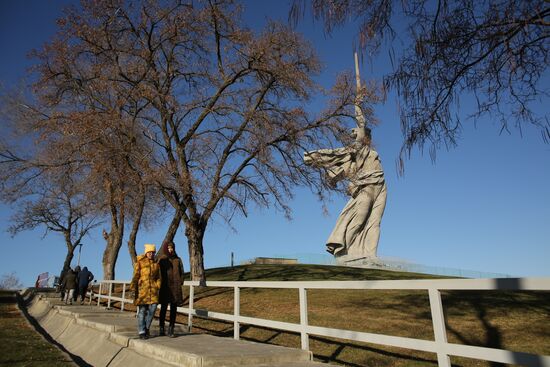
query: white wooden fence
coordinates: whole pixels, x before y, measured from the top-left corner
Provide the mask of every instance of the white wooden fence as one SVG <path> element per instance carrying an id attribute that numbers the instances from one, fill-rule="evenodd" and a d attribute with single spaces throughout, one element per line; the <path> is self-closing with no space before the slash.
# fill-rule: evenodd
<path id="1" fill-rule="evenodd" d="M 453 279 L 431 280 L 392 280 L 370 281 L 239 281 L 235 282 L 223 281 L 208 281 L 206 287 L 225 287 L 234 289 L 234 303 L 233 314 L 228 314 L 194 309 L 194 288 L 200 285 L 197 281 L 184 282 L 189 288 L 189 308 L 178 307 L 178 311 L 188 315 L 188 328 L 192 328 L 193 316 L 205 317 L 232 322 L 234 323 L 234 338 L 239 340 L 240 324 L 247 324 L 300 333 L 302 349 L 309 350 L 309 336 L 313 335 L 337 338 L 436 353 L 439 367 L 451 367 L 450 356 L 456 356 L 503 363 L 539 367 L 550 367 L 550 356 L 525 353 L 499 349 L 457 344 L 447 342 L 447 335 L 441 296 L 442 290 L 458 290 L 471 291 L 475 290 L 550 291 L 550 278 L 504 278 L 500 279 Z M 344 289 L 367 290 L 424 290 L 428 292 L 435 340 L 426 340 L 315 326 L 309 325 L 307 293 L 308 289 L 331 289 L 340 290 Z M 240 315 L 240 292 L 241 288 L 263 288 L 298 289 L 301 319 L 299 324 L 244 316 Z M 103 298 L 109 308 L 112 301 L 118 301 L 122 303 L 121 309 L 124 310 L 124 304 L 133 301 L 126 298 L 126 287 L 129 281 L 99 281 L 99 293 L 94 293 L 98 306 Z M 114 283 L 123 285 L 122 296 L 116 297 L 112 295 Z"/>

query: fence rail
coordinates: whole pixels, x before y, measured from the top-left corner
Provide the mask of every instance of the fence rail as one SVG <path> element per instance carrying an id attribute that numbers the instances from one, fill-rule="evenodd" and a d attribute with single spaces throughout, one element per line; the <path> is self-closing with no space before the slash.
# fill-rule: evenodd
<path id="1" fill-rule="evenodd" d="M 234 301 L 233 314 L 198 310 L 194 308 L 194 288 L 202 285 L 195 281 L 186 282 L 185 286 L 189 287 L 189 307 L 178 307 L 178 311 L 188 315 L 188 327 L 191 331 L 194 316 L 204 317 L 233 322 L 234 326 L 234 339 L 240 339 L 240 323 L 300 333 L 302 349 L 309 350 L 309 336 L 313 335 L 337 338 L 435 353 L 437 357 L 439 367 L 451 367 L 450 356 L 457 356 L 495 362 L 540 367 L 550 367 L 550 356 L 534 354 L 491 348 L 449 343 L 447 337 L 443 307 L 441 299 L 441 291 L 452 290 L 474 291 L 472 290 L 550 291 L 550 278 L 499 278 L 495 279 L 462 279 L 349 281 L 208 281 L 206 287 L 234 288 Z M 423 290 L 428 292 L 434 335 L 434 340 L 426 340 L 315 326 L 309 325 L 307 293 L 311 289 L 327 289 L 384 290 Z M 300 324 L 244 316 L 240 315 L 240 291 L 244 288 L 298 289 L 300 312 Z M 99 281 L 99 292 L 91 294 L 91 300 L 96 297 L 98 306 L 103 298 L 109 308 L 112 301 L 121 302 L 121 309 L 124 310 L 124 304 L 133 301 L 125 297 L 129 281 Z M 116 283 L 122 285 L 122 297 L 113 296 L 113 287 Z"/>

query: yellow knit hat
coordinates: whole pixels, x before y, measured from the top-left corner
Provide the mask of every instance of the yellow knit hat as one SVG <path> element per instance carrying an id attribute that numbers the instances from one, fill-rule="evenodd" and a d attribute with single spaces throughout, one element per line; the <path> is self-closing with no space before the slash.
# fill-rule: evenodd
<path id="1" fill-rule="evenodd" d="M 156 248 L 155 244 L 146 244 L 144 245 L 145 249 L 145 253 L 149 252 L 153 251 L 151 252 L 156 252 Z"/>

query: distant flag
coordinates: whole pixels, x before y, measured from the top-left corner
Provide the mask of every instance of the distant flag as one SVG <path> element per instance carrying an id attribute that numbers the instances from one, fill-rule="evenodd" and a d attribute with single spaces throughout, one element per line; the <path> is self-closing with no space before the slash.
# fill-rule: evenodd
<path id="1" fill-rule="evenodd" d="M 36 282 L 36 287 L 39 288 L 43 288 L 48 287 L 49 272 L 45 272 L 40 274 L 39 275 Z"/>

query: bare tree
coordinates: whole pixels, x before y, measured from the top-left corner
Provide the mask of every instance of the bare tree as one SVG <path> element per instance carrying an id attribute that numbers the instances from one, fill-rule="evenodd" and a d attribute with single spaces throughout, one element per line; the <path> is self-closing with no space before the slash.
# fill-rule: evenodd
<path id="1" fill-rule="evenodd" d="M 17 272 L 12 272 L 8 274 L 3 274 L 1 278 L 0 279 L 0 289 L 5 289 L 9 290 L 16 289 L 21 289 L 23 286 L 18 277 L 16 273 Z"/>
<path id="2" fill-rule="evenodd" d="M 142 189 L 150 185 L 143 181 L 143 174 L 140 170 L 147 168 L 148 148 L 139 145 L 144 141 L 134 127 L 133 121 L 127 114 L 123 117 L 115 102 L 109 100 L 108 83 L 103 82 L 96 85 L 97 89 L 87 94 L 81 93 L 78 103 L 73 99 L 74 95 L 52 94 L 47 91 L 35 92 L 36 101 L 23 103 L 12 95 L 5 95 L 3 99 L 11 116 L 10 120 L 15 122 L 12 129 L 22 135 L 27 144 L 11 149 L 4 143 L 1 149 L 3 194 L 7 201 L 11 197 L 18 198 L 35 193 L 34 187 L 45 175 L 65 169 L 73 169 L 80 177 L 81 184 L 76 189 L 79 195 L 90 201 L 88 208 L 98 215 L 110 217 L 110 230 L 102 232 L 107 243 L 103 258 L 104 278 L 111 279 L 114 275 L 114 270 L 123 238 L 127 212 L 134 219 L 129 246 L 131 252 L 131 246 L 141 222 L 147 192 Z M 22 158 L 13 151 L 26 151 L 28 157 Z M 71 257 L 78 240 L 69 247 Z M 29 150 L 29 139 L 34 139 L 35 143 Z M 32 198 L 29 208 L 35 205 Z"/>
<path id="3" fill-rule="evenodd" d="M 88 179 L 96 185 L 96 199 L 102 210 L 110 219 L 110 227 L 108 231 L 104 229 L 103 234 L 106 244 L 102 260 L 104 279 L 114 279 L 116 262 L 123 243 L 124 233 L 128 216 L 133 220 L 128 244 L 130 253 L 135 252 L 135 239 L 141 224 L 147 198 L 147 184 L 144 179 L 142 170 L 147 169 L 148 165 L 147 161 L 148 151 L 138 133 L 132 120 L 122 116 L 120 112 L 105 112 L 96 110 L 89 114 L 92 123 L 85 118 L 74 120 L 79 125 L 77 134 L 85 144 L 80 144 L 79 150 L 89 170 Z"/>
<path id="4" fill-rule="evenodd" d="M 389 0 L 294 0 L 290 16 L 295 21 L 301 17 L 309 3 L 315 17 L 324 21 L 328 32 L 353 20 L 359 19 L 358 46 L 370 52 L 377 51 L 384 39 L 393 39 L 399 27 L 397 23 L 407 23 L 408 44 L 401 54 L 391 51 L 396 60 L 394 71 L 385 77 L 385 84 L 396 91 L 400 99 L 401 124 L 404 137 L 399 163 L 402 173 L 404 160 L 416 145 L 422 149 L 427 142 L 433 159 L 440 146 L 455 146 L 465 115 L 460 113 L 463 97 L 473 96 L 477 103 L 467 117 L 475 120 L 484 115 L 489 115 L 501 122 L 501 129 L 508 131 L 511 124 L 521 131 L 523 123 L 532 123 L 539 128 L 544 142 L 550 142 L 550 123 L 547 118 L 534 112 L 532 107 L 548 97 L 548 90 L 543 84 L 543 75 L 547 70 L 549 62 L 548 50 L 550 6 L 545 0 L 468 0 L 462 1 L 440 0 L 435 1 L 419 0 L 401 2 Z"/>
<path id="5" fill-rule="evenodd" d="M 40 111 L 20 95 L 12 91 L 3 93 L 1 100 L 2 106 L 0 111 L 3 124 L 3 138 L 0 144 L 0 199 L 16 208 L 15 214 L 10 218 L 11 224 L 8 230 L 14 236 L 20 232 L 40 227 L 45 228 L 44 237 L 51 232 L 62 234 L 67 251 L 61 272 L 66 271 L 70 266 L 76 247 L 91 230 L 100 224 L 94 203 L 86 193 L 87 182 L 81 169 L 81 162 L 77 156 L 71 154 L 50 134 L 43 134 L 42 126 L 48 121 L 57 118 L 47 109 Z"/>
<path id="6" fill-rule="evenodd" d="M 151 191 L 151 183 L 147 182 L 150 151 L 138 127 L 136 117 L 143 107 L 119 80 L 118 73 L 109 66 L 110 61 L 102 55 L 90 55 L 82 45 L 69 45 L 69 39 L 82 31 L 72 32 L 61 23 L 61 29 L 56 39 L 34 54 L 39 60 L 35 70 L 39 77 L 34 86 L 37 109 L 54 111 L 34 124 L 34 129 L 55 142 L 59 150 L 65 152 L 66 160 L 77 160 L 93 189 L 89 194 L 97 201 L 98 210 L 109 218 L 109 227 L 102 231 L 106 244 L 102 260 L 104 279 L 115 278 L 116 261 L 123 242 L 125 228 L 128 223 L 128 214 L 133 221 L 128 246 L 133 261 L 135 257 L 135 241 L 147 202 L 147 196 Z M 86 61 L 98 57 L 107 64 L 93 65 Z"/>
<path id="7" fill-rule="evenodd" d="M 326 93 L 311 80 L 321 69 L 312 47 L 287 26 L 271 23 L 258 35 L 241 26 L 239 8 L 231 1 L 212 1 L 196 4 L 178 1 L 162 3 L 149 2 L 125 4 L 106 2 L 84 3 L 82 12 L 72 11 L 62 20 L 59 35 L 40 55 L 40 87 L 46 99 L 87 105 L 101 110 L 104 105 L 116 106 L 117 116 L 139 126 L 150 150 L 150 169 L 141 169 L 175 209 L 173 228 L 177 228 L 180 215 L 185 227 L 193 279 L 204 280 L 203 239 L 210 220 L 216 213 L 229 221 L 235 213 L 247 214 L 250 203 L 265 206 L 274 205 L 289 215 L 291 210 L 286 203 L 295 185 L 306 185 L 321 193 L 325 188 L 317 173 L 302 164 L 302 152 L 339 139 L 346 119 L 353 118 L 355 93 L 352 75 L 340 76 L 332 90 Z M 330 99 L 325 110 L 313 117 L 305 110 L 314 93 Z M 366 112 L 374 97 L 362 105 Z"/>
<path id="8" fill-rule="evenodd" d="M 20 189 L 18 190 L 12 187 L 2 192 L 2 199 L 17 207 L 14 215 L 10 218 L 11 224 L 8 230 L 14 236 L 23 231 L 41 227 L 45 228 L 44 237 L 50 232 L 60 233 L 63 237 L 67 252 L 61 272 L 69 269 L 76 248 L 87 234 L 100 223 L 94 209 L 94 204 L 81 192 L 83 183 L 78 180 L 75 173 L 67 170 L 51 170 L 41 175 L 39 180 L 33 180 L 32 188 L 21 189 L 21 181 L 18 181 Z"/>

